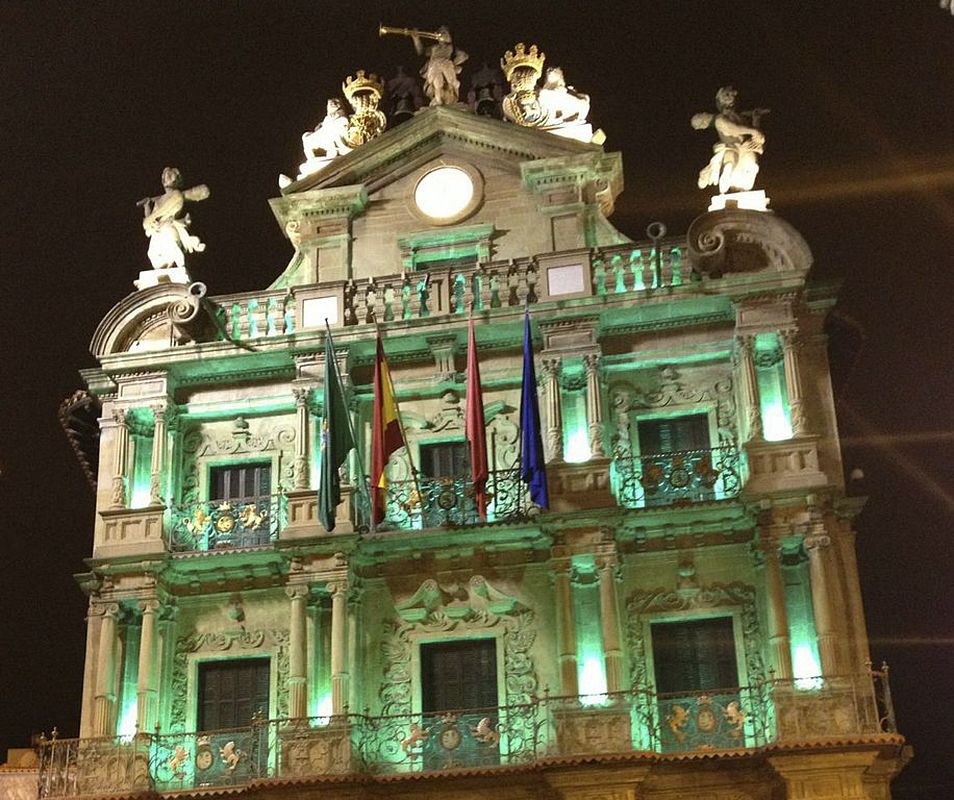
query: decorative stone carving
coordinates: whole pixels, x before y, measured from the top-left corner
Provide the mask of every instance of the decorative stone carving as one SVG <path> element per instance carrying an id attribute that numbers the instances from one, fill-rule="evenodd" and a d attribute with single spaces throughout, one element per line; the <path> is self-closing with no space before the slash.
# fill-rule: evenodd
<path id="1" fill-rule="evenodd" d="M 222 632 L 195 633 L 177 638 L 173 660 L 173 674 L 171 682 L 171 699 L 169 721 L 171 732 L 185 732 L 187 719 L 186 709 L 187 705 L 188 665 L 189 654 L 204 651 L 223 652 L 235 649 L 244 651 L 259 650 L 267 645 L 274 649 L 277 678 L 278 696 L 276 701 L 278 717 L 288 717 L 288 704 L 287 689 L 289 670 L 288 647 L 290 634 L 285 630 L 252 631 L 235 630 Z"/>
<path id="2" fill-rule="evenodd" d="M 647 643 L 645 639 L 645 624 L 647 616 L 661 612 L 685 612 L 688 618 L 692 612 L 706 611 L 713 608 L 735 608 L 739 610 L 742 629 L 744 656 L 749 683 L 754 683 L 767 677 L 761 653 L 761 638 L 755 588 L 738 582 L 728 583 L 716 583 L 690 591 L 671 590 L 662 588 L 647 591 L 637 589 L 631 595 L 627 603 L 627 614 L 626 631 L 630 655 L 630 678 L 633 687 L 648 687 L 651 683 L 647 670 Z"/>
<path id="3" fill-rule="evenodd" d="M 296 435 L 294 428 L 287 426 L 267 427 L 256 419 L 252 423 L 239 416 L 230 436 L 221 436 L 197 426 L 185 431 L 182 440 L 183 466 L 182 491 L 182 503 L 186 505 L 199 502 L 199 464 L 203 458 L 227 455 L 262 454 L 278 451 L 279 456 L 279 485 L 284 486 L 292 485 L 294 478 L 294 450 Z M 251 430 L 254 422 L 256 431 Z"/>
<path id="4" fill-rule="evenodd" d="M 517 599 L 493 587 L 482 576 L 474 575 L 466 585 L 441 586 L 433 579 L 424 582 L 410 599 L 395 606 L 401 622 L 387 623 L 382 645 L 385 667 L 384 680 L 379 694 L 382 715 L 410 714 L 411 710 L 411 661 L 413 633 L 460 632 L 503 628 L 506 698 L 500 698 L 500 703 L 517 704 L 530 702 L 537 687 L 536 672 L 530 654 L 535 635 L 535 614 Z"/>
<path id="5" fill-rule="evenodd" d="M 435 32 L 380 26 L 378 35 L 394 34 L 403 35 L 412 38 L 417 55 L 425 55 L 427 59 L 420 72 L 424 81 L 424 93 L 429 98 L 431 106 L 440 105 L 452 105 L 458 102 L 460 84 L 458 76 L 461 71 L 461 65 L 469 58 L 466 52 L 454 47 L 450 31 L 446 26 L 442 26 Z M 425 45 L 424 40 L 432 40 L 433 44 Z"/>
<path id="6" fill-rule="evenodd" d="M 712 126 L 720 139 L 713 148 L 714 153 L 708 164 L 699 174 L 698 185 L 700 189 L 717 185 L 722 195 L 732 190 L 747 192 L 752 190 L 758 170 L 758 156 L 762 154 L 765 140 L 764 134 L 758 128 L 761 117 L 768 113 L 768 109 L 758 109 L 743 112 L 736 110 L 737 90 L 732 87 L 721 87 L 716 94 L 717 113 L 698 113 L 692 117 L 691 124 L 697 130 L 704 130 Z"/>
<path id="7" fill-rule="evenodd" d="M 501 67 L 510 85 L 510 91 L 502 100 L 502 110 L 505 118 L 521 126 L 543 129 L 555 134 L 580 141 L 602 144 L 606 137 L 600 129 L 594 133 L 591 125 L 586 121 L 590 105 L 590 97 L 566 85 L 562 68 L 554 67 L 547 70 L 543 86 L 537 87 L 546 57 L 534 44 L 527 48 L 524 43 L 517 43 L 512 51 L 507 51 L 501 60 Z"/>
<path id="8" fill-rule="evenodd" d="M 142 198 L 137 204 L 144 210 L 143 228 L 150 241 L 147 254 L 154 270 L 163 270 L 175 267 L 185 269 L 185 253 L 205 251 L 205 244 L 197 237 L 189 233 L 188 228 L 191 221 L 189 215 L 183 211 L 186 202 L 196 202 L 209 198 L 209 188 L 202 184 L 186 190 L 181 189 L 182 180 L 180 171 L 174 167 L 165 167 L 161 177 L 164 193 L 158 196 Z M 188 283 L 187 277 L 173 282 Z"/>
<path id="9" fill-rule="evenodd" d="M 378 107 L 384 88 L 383 84 L 377 75 L 357 69 L 355 76 L 349 76 L 342 85 L 342 90 L 355 112 L 349 119 L 346 135 L 346 143 L 352 149 L 364 144 L 380 135 L 386 127 L 386 117 Z"/>

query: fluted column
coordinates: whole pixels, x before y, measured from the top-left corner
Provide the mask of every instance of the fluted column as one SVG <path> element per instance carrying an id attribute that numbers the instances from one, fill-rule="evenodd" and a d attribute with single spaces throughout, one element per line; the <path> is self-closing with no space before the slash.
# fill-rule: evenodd
<path id="1" fill-rule="evenodd" d="M 346 714 L 348 698 L 348 674 L 345 668 L 348 636 L 347 613 L 347 604 L 348 584 L 345 579 L 327 585 L 332 597 L 331 628 L 331 654 L 330 663 L 331 671 L 332 715 Z"/>
<path id="2" fill-rule="evenodd" d="M 172 680 L 175 671 L 174 667 L 176 632 L 176 621 L 178 610 L 176 606 L 167 601 L 160 609 L 158 616 L 158 633 L 159 637 L 157 661 L 158 671 L 154 681 L 157 688 L 158 700 L 156 710 L 156 720 L 160 723 L 166 720 L 172 697 Z"/>
<path id="3" fill-rule="evenodd" d="M 287 586 L 285 591 L 290 599 L 289 654 L 289 716 L 294 719 L 307 717 L 306 625 L 306 607 L 309 591 L 306 585 Z"/>
<path id="4" fill-rule="evenodd" d="M 115 603 L 106 603 L 95 608 L 95 612 L 101 615 L 96 677 L 96 691 L 94 703 L 94 736 L 103 737 L 112 735 L 111 725 L 116 697 L 115 693 L 116 667 L 115 661 L 117 620 L 119 613 L 119 605 Z"/>
<path id="5" fill-rule="evenodd" d="M 826 560 L 831 541 L 829 536 L 823 533 L 812 533 L 804 538 L 804 545 L 808 553 L 812 603 L 823 676 L 837 675 L 838 670 L 833 612 L 831 606 L 831 597 Z"/>
<path id="6" fill-rule="evenodd" d="M 622 651 L 620 643 L 620 626 L 616 580 L 618 564 L 615 556 L 606 556 L 597 562 L 599 573 L 599 590 L 601 623 L 607 691 L 612 694 L 623 690 L 622 669 Z"/>
<path id="7" fill-rule="evenodd" d="M 294 392 L 296 407 L 296 447 L 294 467 L 294 488 L 302 490 L 309 488 L 309 416 L 308 403 L 310 396 L 311 390 L 307 388 L 295 387 Z"/>
<path id="8" fill-rule="evenodd" d="M 166 459 L 167 417 L 167 410 L 165 406 L 153 406 L 154 423 L 151 468 L 150 497 L 150 504 L 154 506 L 162 505 L 164 501 L 162 490 L 162 483 Z"/>
<path id="9" fill-rule="evenodd" d="M 586 374 L 586 390 L 587 416 L 590 450 L 591 456 L 601 458 L 605 456 L 603 441 L 603 416 L 599 369 L 601 361 L 601 354 L 597 353 L 583 355 Z"/>
<path id="10" fill-rule="evenodd" d="M 561 686 L 560 693 L 564 696 L 577 696 L 579 692 L 578 687 L 578 673 L 576 635 L 571 580 L 571 565 L 569 560 L 554 562 L 554 578 L 558 640 L 558 657 Z"/>
<path id="11" fill-rule="evenodd" d="M 784 583 L 780 559 L 779 542 L 778 537 L 769 531 L 764 531 L 761 545 L 764 558 L 764 574 L 769 607 L 768 611 L 769 625 L 769 640 L 774 659 L 776 677 L 782 680 L 790 680 L 793 676 L 790 631 L 785 596 Z"/>
<path id="12" fill-rule="evenodd" d="M 118 509 L 125 508 L 127 504 L 126 473 L 129 447 L 129 430 L 127 422 L 127 411 L 119 409 L 114 412 L 113 417 L 116 427 L 113 476 L 112 481 L 111 508 Z"/>
<path id="13" fill-rule="evenodd" d="M 799 345 L 798 332 L 794 328 L 779 331 L 779 335 L 782 344 L 785 379 L 793 432 L 794 436 L 801 436 L 808 433 L 808 425 L 805 412 L 797 353 Z"/>
<path id="14" fill-rule="evenodd" d="M 144 733 L 152 732 L 155 723 L 157 691 L 156 679 L 158 672 L 156 661 L 157 619 L 160 603 L 155 598 L 140 602 L 139 607 L 142 614 L 142 622 L 138 660 L 137 707 L 137 731 Z"/>
<path id="15" fill-rule="evenodd" d="M 742 384 L 745 419 L 748 439 L 761 439 L 763 434 L 760 401 L 754 355 L 756 337 L 752 334 L 737 335 L 740 376 Z"/>
<path id="16" fill-rule="evenodd" d="M 560 397 L 560 378 L 562 370 L 562 360 L 558 357 L 544 357 L 542 361 L 542 369 L 545 386 L 546 421 L 546 442 L 549 462 L 563 462 L 563 435 L 562 412 Z"/>

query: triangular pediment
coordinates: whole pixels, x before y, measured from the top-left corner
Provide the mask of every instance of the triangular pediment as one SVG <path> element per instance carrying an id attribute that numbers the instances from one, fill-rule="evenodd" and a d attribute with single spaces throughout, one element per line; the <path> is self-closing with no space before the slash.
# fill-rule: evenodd
<path id="1" fill-rule="evenodd" d="M 335 159 L 318 172 L 290 184 L 281 191 L 284 197 L 312 190 L 363 184 L 370 193 L 420 165 L 442 155 L 473 153 L 476 161 L 492 161 L 509 163 L 517 170 L 520 163 L 534 160 L 587 155 L 602 155 L 603 149 L 599 145 L 583 143 L 540 130 L 528 128 L 478 115 L 466 109 L 447 106 L 425 108 L 412 119 L 349 153 Z"/>

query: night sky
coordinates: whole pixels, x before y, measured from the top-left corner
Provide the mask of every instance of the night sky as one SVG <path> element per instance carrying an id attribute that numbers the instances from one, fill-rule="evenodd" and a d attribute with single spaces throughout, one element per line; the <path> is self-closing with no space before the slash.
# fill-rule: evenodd
<path id="1" fill-rule="evenodd" d="M 694 181 L 711 153 L 712 133 L 692 130 L 690 115 L 714 109 L 714 91 L 727 82 L 739 88 L 741 107 L 770 107 L 759 184 L 772 197 L 772 208 L 800 230 L 815 253 L 814 277 L 844 280 L 832 325 L 831 354 L 847 468 L 862 467 L 866 477 L 857 490 L 872 497 L 858 523 L 860 566 L 874 660 L 889 660 L 900 728 L 915 748 L 916 759 L 896 785 L 896 798 L 954 797 L 954 598 L 952 592 L 954 505 L 954 382 L 951 340 L 954 335 L 954 18 L 934 0 L 732 0 L 634 0 L 629 3 L 350 3 L 298 2 L 0 3 L 0 252 L 3 407 L 0 411 L 0 748 L 26 745 L 31 732 L 58 726 L 62 735 L 77 735 L 85 636 L 85 599 L 72 579 L 91 550 L 92 496 L 55 417 L 59 402 L 82 384 L 76 370 L 94 365 L 87 346 L 98 322 L 148 264 L 137 199 L 159 193 L 162 167 L 179 166 L 188 185 L 208 183 L 213 197 L 192 207 L 193 227 L 209 248 L 191 262 L 191 272 L 216 294 L 264 288 L 282 271 L 292 252 L 267 206 L 280 172 L 292 172 L 300 160 L 300 133 L 316 124 L 346 75 L 361 67 L 390 77 L 399 63 L 415 73 L 419 63 L 409 39 L 377 37 L 377 23 L 434 30 L 445 22 L 470 58 L 461 80 L 520 41 L 538 44 L 571 84 L 592 96 L 591 120 L 607 133 L 607 149 L 623 152 L 626 187 L 611 221 L 634 239 L 655 219 L 680 233 L 708 202 Z"/>

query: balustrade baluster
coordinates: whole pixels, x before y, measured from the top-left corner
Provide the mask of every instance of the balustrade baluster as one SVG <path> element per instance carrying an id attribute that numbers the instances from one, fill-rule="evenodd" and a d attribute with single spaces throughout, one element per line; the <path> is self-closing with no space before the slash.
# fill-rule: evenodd
<path id="1" fill-rule="evenodd" d="M 671 250 L 660 250 L 661 258 L 661 279 L 660 283 L 662 287 L 668 287 L 672 285 L 673 277 L 673 267 L 671 259 Z"/>

